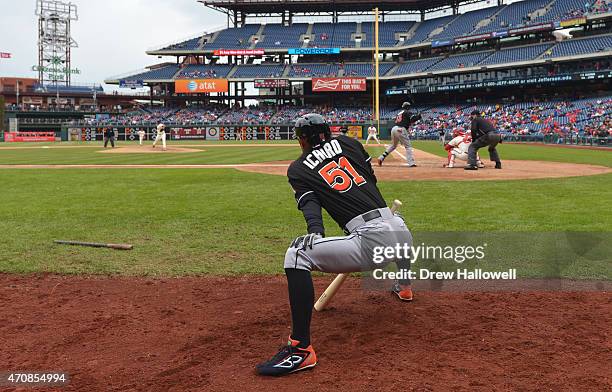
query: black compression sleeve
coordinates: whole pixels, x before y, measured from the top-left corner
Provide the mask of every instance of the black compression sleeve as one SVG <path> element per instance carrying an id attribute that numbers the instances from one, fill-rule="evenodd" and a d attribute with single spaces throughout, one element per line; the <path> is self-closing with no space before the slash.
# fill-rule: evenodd
<path id="1" fill-rule="evenodd" d="M 324 235 L 324 227 L 323 223 L 321 206 L 319 202 L 316 198 L 309 198 L 301 203 L 300 208 L 303 214 L 307 224 L 308 233 L 319 233 Z"/>
<path id="2" fill-rule="evenodd" d="M 292 322 L 292 330 L 291 337 L 296 340 L 300 341 L 299 347 L 304 348 L 310 346 L 310 327 L 312 312 L 314 301 L 314 290 L 310 271 L 295 269 L 285 269 L 287 278 L 290 304 L 291 308 Z"/>

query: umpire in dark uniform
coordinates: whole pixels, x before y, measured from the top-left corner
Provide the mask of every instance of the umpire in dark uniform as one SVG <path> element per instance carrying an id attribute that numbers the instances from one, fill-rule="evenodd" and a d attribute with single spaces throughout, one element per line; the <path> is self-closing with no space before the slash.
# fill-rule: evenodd
<path id="1" fill-rule="evenodd" d="M 468 149 L 468 163 L 464 170 L 477 170 L 477 153 L 479 149 L 488 146 L 488 149 L 491 161 L 495 162 L 495 168 L 500 169 L 502 168 L 500 159 L 496 147 L 497 144 L 502 142 L 502 138 L 500 134 L 498 134 L 496 129 L 490 121 L 482 118 L 479 111 L 476 110 L 471 113 L 471 135 L 473 140 Z"/>
<path id="2" fill-rule="evenodd" d="M 107 147 L 109 140 L 113 149 L 115 146 L 115 133 L 113 129 L 111 128 L 106 128 L 103 135 L 104 137 L 104 148 L 108 148 Z"/>

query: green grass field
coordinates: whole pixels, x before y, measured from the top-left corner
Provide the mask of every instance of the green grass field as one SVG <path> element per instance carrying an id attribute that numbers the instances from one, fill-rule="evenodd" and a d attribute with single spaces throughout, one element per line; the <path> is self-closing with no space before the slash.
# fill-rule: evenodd
<path id="1" fill-rule="evenodd" d="M 301 214 L 296 208 L 292 192 L 284 177 L 240 172 L 233 169 L 0 169 L 2 200 L 0 204 L 0 229 L 3 235 L 0 245 L 0 271 L 14 273 L 44 272 L 170 276 L 201 274 L 281 274 L 283 254 L 290 241 L 306 229 Z M 461 182 L 418 181 L 381 182 L 380 186 L 386 200 L 397 198 L 406 202 L 402 212 L 414 233 L 440 231 L 612 232 L 612 174 L 598 176 L 535 180 Z M 6 149 L 0 146 L 0 164 L 155 163 L 177 164 L 194 163 L 241 163 L 292 159 L 299 155 L 298 147 L 274 147 L 264 146 L 249 148 L 213 147 L 200 154 L 102 154 L 92 147 L 57 149 L 48 148 Z M 502 145 L 502 159 L 531 159 L 598 164 L 612 167 L 612 152 L 517 145 Z M 134 243 L 134 251 L 123 251 L 53 245 L 52 239 Z M 567 276 L 585 278 L 611 278 L 610 264 L 584 262 L 571 269 Z M 433 142 L 416 142 L 417 148 L 442 155 L 444 151 Z M 327 235 L 339 235 L 342 231 L 326 216 Z M 538 270 L 524 264 L 521 270 L 524 276 L 538 276 Z M 473 208 L 474 200 L 485 199 L 486 210 Z M 375 153 L 381 148 L 373 147 L 370 152 Z"/>

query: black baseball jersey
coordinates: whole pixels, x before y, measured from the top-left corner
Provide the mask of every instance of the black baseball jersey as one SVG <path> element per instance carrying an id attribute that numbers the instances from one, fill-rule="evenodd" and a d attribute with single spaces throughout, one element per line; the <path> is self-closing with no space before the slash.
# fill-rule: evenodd
<path id="1" fill-rule="evenodd" d="M 377 187 L 377 181 L 370 163 L 371 159 L 360 142 L 344 135 L 340 135 L 309 152 L 305 152 L 289 166 L 287 174 L 289 181 L 295 192 L 295 197 L 300 211 L 304 204 L 311 200 L 315 199 L 342 228 L 353 218 L 374 209 L 386 207 L 385 201 Z"/>
<path id="2" fill-rule="evenodd" d="M 397 115 L 395 119 L 395 124 L 398 126 L 408 129 L 409 126 L 420 119 L 421 119 L 421 116 L 412 112 L 408 110 L 401 110 Z"/>

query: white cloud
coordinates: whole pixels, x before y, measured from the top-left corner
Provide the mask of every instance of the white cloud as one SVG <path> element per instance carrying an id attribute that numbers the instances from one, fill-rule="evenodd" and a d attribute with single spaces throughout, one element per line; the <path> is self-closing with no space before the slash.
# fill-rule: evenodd
<path id="1" fill-rule="evenodd" d="M 211 10 L 194 0 L 72 0 L 78 7 L 79 20 L 72 23 L 72 35 L 80 47 L 72 49 L 72 66 L 80 69 L 82 73 L 73 78 L 73 83 L 102 83 L 105 78 L 137 69 L 163 61 L 172 61 L 173 57 L 161 59 L 144 54 L 147 49 L 190 37 L 216 26 L 223 25 L 225 16 Z M 0 51 L 13 53 L 13 58 L 0 60 L 0 76 L 37 77 L 36 73 L 31 71 L 32 65 L 37 64 L 37 18 L 35 14 L 35 0 L 0 0 L 0 38 Z"/>

